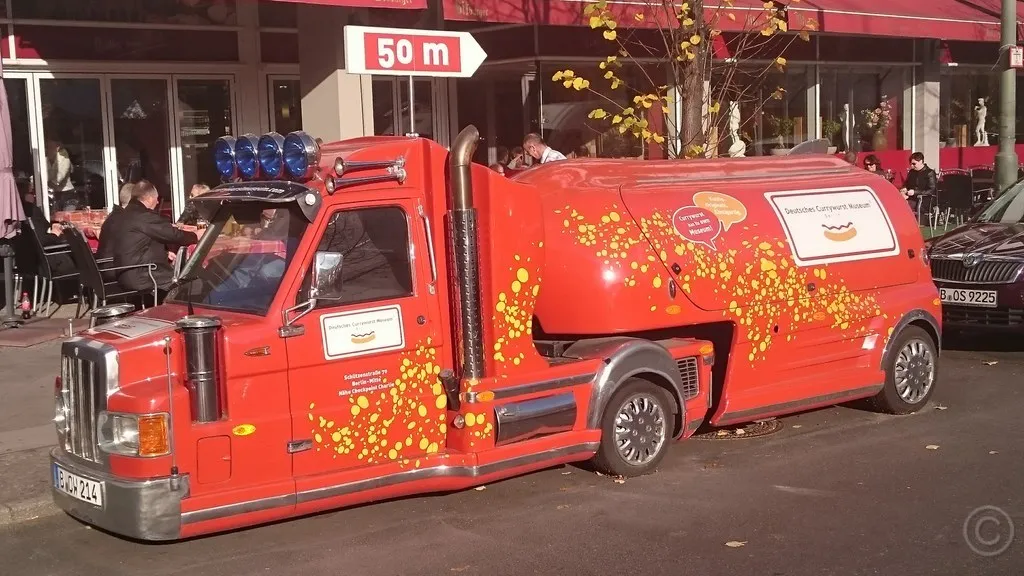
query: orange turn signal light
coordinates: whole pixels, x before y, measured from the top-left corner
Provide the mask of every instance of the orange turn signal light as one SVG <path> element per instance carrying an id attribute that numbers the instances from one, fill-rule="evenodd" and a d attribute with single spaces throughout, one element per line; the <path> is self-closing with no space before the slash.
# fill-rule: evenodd
<path id="1" fill-rule="evenodd" d="M 170 451 L 167 417 L 165 414 L 140 416 L 138 420 L 138 430 L 139 456 L 147 457 L 167 455 Z"/>

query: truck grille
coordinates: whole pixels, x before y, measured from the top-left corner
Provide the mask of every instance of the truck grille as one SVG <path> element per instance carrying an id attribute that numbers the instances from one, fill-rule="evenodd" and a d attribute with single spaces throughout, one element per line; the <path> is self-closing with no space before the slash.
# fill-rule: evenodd
<path id="1" fill-rule="evenodd" d="M 995 261 L 983 261 L 972 267 L 966 267 L 961 260 L 945 259 L 933 259 L 931 261 L 931 272 L 934 280 L 962 283 L 991 284 L 1005 284 L 1015 282 L 1024 264 L 1017 262 Z"/>
<path id="2" fill-rule="evenodd" d="M 1024 309 L 990 309 L 943 305 L 943 323 L 960 326 L 997 327 L 1017 327 L 1024 326 Z"/>
<path id="3" fill-rule="evenodd" d="M 696 397 L 699 393 L 699 378 L 697 358 L 690 357 L 677 360 L 677 367 L 681 378 L 683 399 L 688 400 Z"/>
<path id="4" fill-rule="evenodd" d="M 100 453 L 97 443 L 95 429 L 98 413 L 106 408 L 107 386 L 105 371 L 105 363 L 102 357 L 94 358 L 96 350 L 79 346 L 67 341 L 62 349 L 61 368 L 61 383 L 56 402 L 56 417 L 58 440 L 64 451 L 85 460 L 99 463 Z"/>

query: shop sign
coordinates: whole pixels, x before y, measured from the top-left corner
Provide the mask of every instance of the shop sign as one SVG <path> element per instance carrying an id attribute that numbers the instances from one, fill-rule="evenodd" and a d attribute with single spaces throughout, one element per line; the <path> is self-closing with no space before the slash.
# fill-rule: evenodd
<path id="1" fill-rule="evenodd" d="M 488 56 L 470 33 L 464 32 L 349 26 L 344 27 L 347 72 L 357 74 L 429 77 L 471 77 Z"/>

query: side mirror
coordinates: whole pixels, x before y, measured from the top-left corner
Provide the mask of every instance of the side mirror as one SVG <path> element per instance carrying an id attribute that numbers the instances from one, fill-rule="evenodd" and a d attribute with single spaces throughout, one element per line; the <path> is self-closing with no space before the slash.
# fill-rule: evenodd
<path id="1" fill-rule="evenodd" d="M 341 300 L 341 285 L 340 278 L 343 262 L 343 254 L 336 252 L 318 251 L 315 255 L 314 266 L 312 272 L 310 295 L 311 300 Z"/>

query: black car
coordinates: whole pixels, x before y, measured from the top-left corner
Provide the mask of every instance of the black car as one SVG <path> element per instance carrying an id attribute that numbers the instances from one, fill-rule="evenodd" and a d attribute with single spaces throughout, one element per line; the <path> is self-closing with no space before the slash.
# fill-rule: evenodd
<path id="1" fill-rule="evenodd" d="M 942 302 L 944 330 L 995 330 L 1024 332 L 1024 211 L 1024 181 L 1019 181 L 967 223 L 927 242 L 933 280 L 939 289 Z"/>

